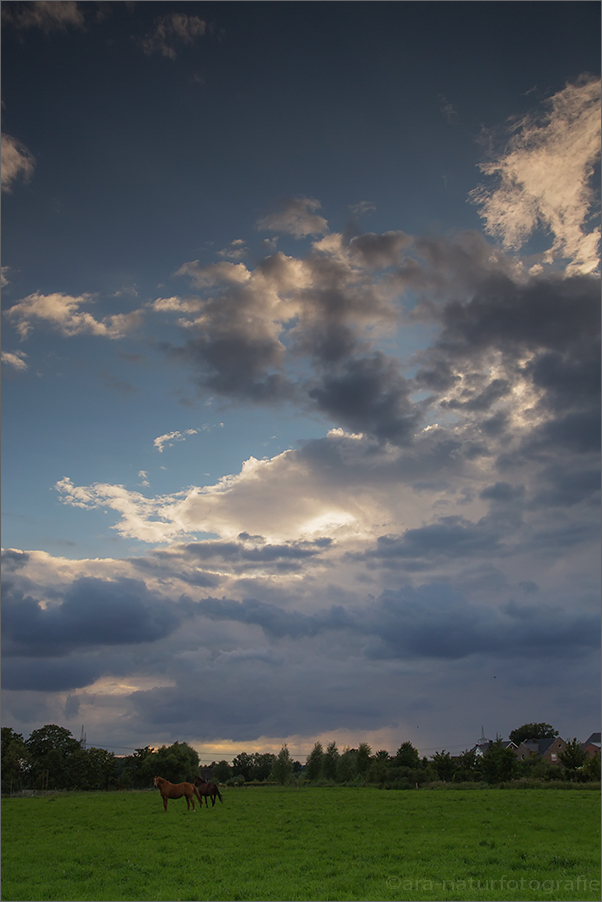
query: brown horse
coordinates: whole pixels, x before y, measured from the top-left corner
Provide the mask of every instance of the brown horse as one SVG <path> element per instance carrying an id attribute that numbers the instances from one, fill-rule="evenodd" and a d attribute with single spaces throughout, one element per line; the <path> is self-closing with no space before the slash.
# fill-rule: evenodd
<path id="1" fill-rule="evenodd" d="M 213 808 L 217 796 L 223 804 L 223 799 L 217 785 L 213 782 L 208 782 L 203 780 L 198 776 L 194 778 L 194 785 L 198 792 L 199 796 L 204 796 L 206 807 L 208 807 L 208 797 L 211 798 Z M 201 807 L 202 805 L 202 799 L 201 801 Z"/>
<path id="2" fill-rule="evenodd" d="M 193 813 L 195 809 L 194 795 L 202 806 L 202 801 L 196 788 L 193 784 L 186 782 L 175 784 L 159 776 L 154 776 L 153 785 L 159 788 L 163 802 L 165 813 L 167 810 L 168 799 L 178 799 L 185 795 L 187 803 L 187 809 L 190 810 L 190 803 L 192 803 Z"/>

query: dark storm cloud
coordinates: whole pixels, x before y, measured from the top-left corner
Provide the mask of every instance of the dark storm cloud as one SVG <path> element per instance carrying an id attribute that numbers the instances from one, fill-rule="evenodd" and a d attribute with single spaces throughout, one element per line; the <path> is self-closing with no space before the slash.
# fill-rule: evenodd
<path id="1" fill-rule="evenodd" d="M 197 543 L 191 543 L 184 546 L 179 546 L 186 556 L 202 560 L 223 560 L 247 562 L 261 564 L 270 562 L 306 559 L 320 554 L 332 544 L 332 540 L 328 538 L 320 539 L 313 541 L 302 541 L 286 543 L 268 544 L 261 536 L 253 536 L 243 533 L 239 538 L 244 541 L 234 542 L 224 542 L 216 541 Z"/>
<path id="2" fill-rule="evenodd" d="M 79 648 L 106 645 L 118 645 L 154 642 L 167 636 L 178 626 L 180 619 L 173 606 L 164 602 L 148 590 L 143 582 L 131 579 L 104 580 L 91 578 L 82 578 L 74 581 L 65 592 L 62 603 L 44 608 L 36 598 L 6 586 L 3 608 L 2 629 L 5 655 L 61 656 Z"/>
<path id="3" fill-rule="evenodd" d="M 550 503 L 566 504 L 570 492 L 597 492 L 592 476 L 586 480 L 579 474 L 592 472 L 597 466 L 600 432 L 600 282 L 594 276 L 537 276 L 521 284 L 500 273 L 494 278 L 485 279 L 468 300 L 450 300 L 438 308 L 432 304 L 428 310 L 442 323 L 442 330 L 432 347 L 419 356 L 423 365 L 416 373 L 415 384 L 432 392 L 430 403 L 469 417 L 479 430 L 501 473 L 507 475 L 529 462 L 537 462 L 542 475 L 532 474 L 532 491 L 539 503 Z M 527 389 L 524 415 L 534 421 L 532 427 L 516 433 L 511 413 Z M 562 469 L 553 467 L 552 461 L 563 455 Z M 495 375 L 491 375 L 492 354 L 495 365 Z"/>
<path id="4" fill-rule="evenodd" d="M 353 667 L 356 661 L 333 666 L 323 659 L 312 659 L 306 668 L 288 669 L 258 656 L 254 661 L 247 657 L 239 663 L 231 658 L 220 667 L 181 679 L 176 687 L 159 688 L 133 694 L 131 700 L 143 723 L 180 729 L 185 725 L 199 736 L 210 738 L 226 735 L 233 741 L 251 741 L 263 736 L 309 735 L 339 728 L 363 730 L 375 729 L 390 721 L 390 710 L 402 711 L 417 701 L 414 695 L 411 701 L 400 701 L 394 684 L 383 673 L 372 674 L 371 686 Z M 211 683 L 211 692 L 199 703 L 199 694 Z"/>
<path id="5" fill-rule="evenodd" d="M 255 569 L 263 570 L 266 566 L 279 573 L 300 570 L 307 561 L 318 557 L 330 548 L 332 540 L 326 537 L 311 541 L 300 541 L 285 543 L 269 543 L 261 536 L 252 536 L 241 532 L 238 541 L 208 541 L 173 546 L 169 551 L 155 550 L 146 557 L 129 559 L 132 566 L 160 579 L 175 578 L 199 587 L 216 588 L 225 578 L 213 569 L 219 571 L 226 563 L 234 574 Z"/>
<path id="6" fill-rule="evenodd" d="M 512 364 L 525 352 L 531 352 L 530 360 L 520 371 L 549 394 L 548 404 L 566 406 L 573 392 L 590 394 L 594 387 L 595 360 L 599 359 L 600 314 L 599 304 L 599 279 L 583 276 L 547 278 L 537 277 L 522 285 L 503 275 L 484 280 L 469 301 L 450 300 L 440 308 L 432 306 L 428 310 L 442 322 L 442 331 L 432 348 L 424 356 L 432 358 L 433 365 L 421 371 L 418 378 L 426 385 L 445 382 L 446 367 L 459 363 L 476 363 L 481 356 L 495 349 L 503 352 L 508 363 Z"/>
<path id="7" fill-rule="evenodd" d="M 276 637 L 289 636 L 293 638 L 299 638 L 303 636 L 314 636 L 328 629 L 338 630 L 353 626 L 353 620 L 349 613 L 340 605 L 333 606 L 328 610 L 310 615 L 284 609 L 274 604 L 270 604 L 254 599 L 246 599 L 240 602 L 224 598 L 220 599 L 208 598 L 194 604 L 197 611 L 210 619 L 234 621 L 259 626 L 269 635 Z"/>
<path id="8" fill-rule="evenodd" d="M 399 366 L 393 358 L 389 358 L 378 351 L 368 357 L 348 360 L 339 370 L 325 376 L 320 385 L 310 390 L 309 394 L 324 412 L 337 421 L 357 432 L 366 432 L 378 439 L 401 444 L 409 441 L 417 426 L 419 419 L 419 409 L 410 401 L 408 384 L 399 371 Z"/>
<path id="9" fill-rule="evenodd" d="M 444 585 L 432 584 L 415 590 L 407 587 L 397 592 L 389 591 L 383 593 L 374 612 L 373 632 L 378 636 L 377 641 L 367 647 L 367 655 L 381 658 L 415 656 L 454 659 L 474 654 L 490 653 L 504 657 L 563 655 L 571 656 L 577 654 L 580 648 L 596 648 L 599 644 L 599 618 L 594 615 L 542 606 L 521 606 L 512 601 L 495 609 L 471 605 L 463 596 Z"/>
<path id="10" fill-rule="evenodd" d="M 243 326 L 238 327 L 232 323 L 226 327 L 213 329 L 209 327 L 182 348 L 163 346 L 173 357 L 192 363 L 199 373 L 199 382 L 204 387 L 233 399 L 252 401 L 258 403 L 275 403 L 294 398 L 296 393 L 293 386 L 279 370 L 283 362 L 282 347 L 278 341 L 266 334 L 253 335 Z"/>
<path id="11" fill-rule="evenodd" d="M 486 517 L 476 524 L 456 515 L 442 518 L 437 522 L 425 527 L 407 530 L 403 535 L 384 535 L 377 539 L 376 547 L 350 556 L 353 560 L 378 560 L 383 566 L 411 568 L 418 562 L 442 557 L 447 558 L 470 557 L 503 553 L 503 548 L 499 531 L 495 529 L 492 522 Z"/>
<path id="12" fill-rule="evenodd" d="M 540 487 L 533 500 L 533 505 L 548 505 L 571 506 L 584 502 L 599 507 L 600 501 L 600 467 L 571 469 L 554 463 L 541 472 L 539 482 Z"/>
<path id="13" fill-rule="evenodd" d="M 480 492 L 480 497 L 485 500 L 490 500 L 501 503 L 507 503 L 524 497 L 525 489 L 523 485 L 516 486 L 506 482 L 498 482 L 494 484 L 486 487 Z"/>
<path id="14" fill-rule="evenodd" d="M 214 589 L 223 581 L 223 577 L 218 574 L 188 566 L 179 555 L 162 552 L 151 552 L 149 556 L 129 559 L 129 562 L 134 569 L 142 572 L 145 576 L 156 577 L 162 580 L 174 578 L 197 587 Z"/>
<path id="15" fill-rule="evenodd" d="M 5 656 L 2 663 L 2 683 L 4 689 L 24 691 L 59 692 L 77 689 L 90 685 L 107 672 L 103 661 L 89 655 L 79 656 L 57 659 Z"/>
<path id="16" fill-rule="evenodd" d="M 348 247 L 352 255 L 358 258 L 368 268 L 383 269 L 399 263 L 405 249 L 412 245 L 412 238 L 401 231 L 389 231 L 381 234 L 367 233 L 353 237 L 349 242 Z"/>
<path id="17" fill-rule="evenodd" d="M 513 486 L 500 482 L 484 489 L 479 497 L 492 503 L 487 515 L 474 522 L 457 515 L 444 517 L 424 527 L 409 529 L 399 535 L 381 535 L 374 546 L 364 551 L 348 553 L 344 556 L 350 561 L 364 562 L 369 569 L 381 567 L 391 570 L 418 571 L 453 562 L 496 558 L 501 559 L 521 554 L 556 555 L 563 550 L 598 541 L 600 527 L 597 515 L 575 521 L 560 517 L 556 520 L 524 521 L 525 512 L 547 507 L 553 504 L 567 504 L 565 497 L 558 498 L 549 487 L 533 500 L 527 497 L 523 486 Z M 582 498 L 589 483 L 580 486 Z"/>
<path id="18" fill-rule="evenodd" d="M 396 591 L 387 590 L 372 604 L 348 608 L 338 605 L 309 615 L 252 599 L 239 602 L 228 599 L 205 599 L 193 606 L 210 619 L 231 621 L 258 626 L 270 637 L 296 639 L 319 636 L 326 632 L 346 632 L 366 637 L 364 652 L 368 658 L 412 658 L 416 657 L 456 659 L 475 654 L 493 653 L 506 657 L 528 654 L 545 656 L 556 652 L 562 647 L 567 655 L 575 654 L 580 647 L 596 647 L 599 643 L 599 617 L 577 611 L 565 611 L 549 606 L 521 606 L 512 600 L 501 606 L 488 608 L 471 604 L 464 595 L 447 584 L 432 583 L 416 588 L 406 586 Z"/>

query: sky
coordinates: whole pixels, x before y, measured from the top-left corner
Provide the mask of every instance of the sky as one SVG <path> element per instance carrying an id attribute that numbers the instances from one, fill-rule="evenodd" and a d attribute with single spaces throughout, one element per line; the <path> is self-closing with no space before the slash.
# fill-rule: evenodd
<path id="1" fill-rule="evenodd" d="M 407 740 L 427 756 L 445 749 L 457 755 L 484 735 L 504 737 L 525 722 L 548 722 L 564 737 L 584 739 L 600 727 L 599 389 L 600 5 L 592 2 L 168 2 L 8 2 L 2 4 L 2 366 L 3 724 L 25 734 L 52 722 L 117 753 L 184 740 L 197 748 L 202 763 L 247 752 L 289 750 L 302 762 L 316 741 L 394 751 Z"/>

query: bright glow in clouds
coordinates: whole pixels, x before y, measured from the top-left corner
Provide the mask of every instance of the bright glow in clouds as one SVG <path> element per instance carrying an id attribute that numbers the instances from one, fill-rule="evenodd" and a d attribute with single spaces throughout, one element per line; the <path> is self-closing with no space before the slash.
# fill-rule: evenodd
<path id="1" fill-rule="evenodd" d="M 481 164 L 480 169 L 488 175 L 497 177 L 499 184 L 494 188 L 477 188 L 471 194 L 479 205 L 489 233 L 502 239 L 504 247 L 518 250 L 539 227 L 550 229 L 555 241 L 543 259 L 548 263 L 560 258 L 569 258 L 568 272 L 592 272 L 599 267 L 600 228 L 584 231 L 594 198 L 590 183 L 595 163 L 600 158 L 600 80 L 592 79 L 569 85 L 549 100 L 550 111 L 539 121 L 535 116 L 527 116 L 512 127 L 514 134 L 505 153 L 489 163 Z"/>

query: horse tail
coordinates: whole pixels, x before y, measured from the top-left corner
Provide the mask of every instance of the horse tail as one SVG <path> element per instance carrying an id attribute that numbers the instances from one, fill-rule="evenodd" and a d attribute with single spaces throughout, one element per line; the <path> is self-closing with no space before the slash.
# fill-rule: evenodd
<path id="1" fill-rule="evenodd" d="M 221 803 L 223 803 L 223 799 L 218 787 L 216 786 L 216 791 L 217 795 L 220 800 Z"/>
<path id="2" fill-rule="evenodd" d="M 193 784 L 193 792 L 196 796 L 202 808 L 202 806 L 203 802 L 196 786 L 196 785 Z"/>

